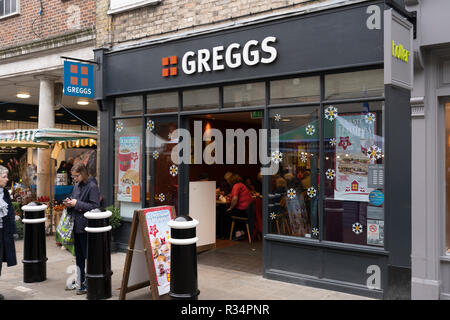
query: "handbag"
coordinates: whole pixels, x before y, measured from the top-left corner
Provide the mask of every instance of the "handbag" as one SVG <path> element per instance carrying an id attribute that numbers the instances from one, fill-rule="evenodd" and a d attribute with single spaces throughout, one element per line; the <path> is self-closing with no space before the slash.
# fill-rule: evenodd
<path id="1" fill-rule="evenodd" d="M 67 209 L 64 209 L 56 230 L 56 240 L 62 244 L 63 245 L 70 245 L 74 243 L 74 239 L 73 230 L 74 222 L 72 214 L 67 211 Z"/>

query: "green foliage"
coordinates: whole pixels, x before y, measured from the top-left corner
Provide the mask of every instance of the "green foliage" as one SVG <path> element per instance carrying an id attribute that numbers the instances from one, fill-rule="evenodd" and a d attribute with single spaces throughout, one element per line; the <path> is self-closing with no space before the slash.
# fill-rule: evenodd
<path id="1" fill-rule="evenodd" d="M 13 208 L 16 214 L 20 216 L 21 218 L 22 216 L 21 204 L 17 202 L 12 202 Z"/>
<path id="2" fill-rule="evenodd" d="M 105 209 L 112 212 L 112 214 L 109 220 L 112 227 L 114 229 L 120 226 L 122 218 L 120 214 L 120 210 L 119 208 L 115 208 L 113 205 L 109 206 Z"/>
<path id="3" fill-rule="evenodd" d="M 20 220 L 16 220 L 16 224 L 18 237 L 18 240 L 22 240 L 23 239 L 24 231 L 24 225 Z"/>

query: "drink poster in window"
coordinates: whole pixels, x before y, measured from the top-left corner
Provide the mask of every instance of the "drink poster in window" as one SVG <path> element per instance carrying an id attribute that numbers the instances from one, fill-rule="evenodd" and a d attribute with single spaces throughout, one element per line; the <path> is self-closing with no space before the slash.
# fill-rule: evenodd
<path id="1" fill-rule="evenodd" d="M 368 187 L 368 171 L 369 165 L 373 160 L 368 154 L 370 149 L 376 147 L 375 120 L 367 121 L 364 114 L 353 114 L 349 115 L 340 115 L 336 118 L 335 133 L 336 140 L 335 151 L 336 174 L 334 196 L 336 200 L 358 201 L 369 202 L 369 194 L 373 189 Z"/>
<path id="2" fill-rule="evenodd" d="M 163 206 L 161 207 L 150 208 L 144 210 L 146 225 L 151 248 L 159 295 L 167 294 L 170 289 L 170 246 L 169 242 L 170 236 L 170 228 L 168 225 L 169 222 L 174 216 L 172 207 L 168 206 Z"/>
<path id="3" fill-rule="evenodd" d="M 118 159 L 117 157 L 118 165 L 118 191 L 117 198 L 119 201 L 130 202 L 140 202 L 140 162 L 141 158 L 140 151 L 140 136 L 123 136 L 119 138 Z"/>

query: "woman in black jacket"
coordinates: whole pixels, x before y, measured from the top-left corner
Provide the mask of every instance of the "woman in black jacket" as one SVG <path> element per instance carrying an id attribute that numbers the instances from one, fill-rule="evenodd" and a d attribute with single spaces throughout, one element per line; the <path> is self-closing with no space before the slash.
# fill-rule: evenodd
<path id="1" fill-rule="evenodd" d="M 13 266 L 17 264 L 14 240 L 14 234 L 17 234 L 17 230 L 15 222 L 15 214 L 9 192 L 5 188 L 8 181 L 8 169 L 5 167 L 0 165 L 0 276 L 3 262 L 6 262 L 8 267 Z M 0 294 L 0 300 L 4 299 L 3 295 Z"/>
<path id="2" fill-rule="evenodd" d="M 74 221 L 74 225 L 73 229 L 74 235 L 74 244 L 77 268 L 79 268 L 79 274 L 80 288 L 77 292 L 77 294 L 82 294 L 87 293 L 85 281 L 85 262 L 87 254 L 87 234 L 85 230 L 87 226 L 87 220 L 84 216 L 85 211 L 86 212 L 100 207 L 99 190 L 97 184 L 90 180 L 89 179 L 88 171 L 85 165 L 81 163 L 79 163 L 72 168 L 71 173 L 72 177 L 76 183 L 74 187 L 71 199 L 68 198 L 63 201 L 68 210 L 73 215 Z"/>

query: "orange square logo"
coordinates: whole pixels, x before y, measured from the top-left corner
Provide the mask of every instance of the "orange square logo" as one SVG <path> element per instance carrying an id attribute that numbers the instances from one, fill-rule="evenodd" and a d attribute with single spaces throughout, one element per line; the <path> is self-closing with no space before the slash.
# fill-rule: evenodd
<path id="1" fill-rule="evenodd" d="M 88 78 L 81 78 L 81 86 L 86 86 L 87 88 L 88 84 Z"/>
<path id="2" fill-rule="evenodd" d="M 78 66 L 76 65 L 70 65 L 70 72 L 73 73 L 78 73 Z"/>
<path id="3" fill-rule="evenodd" d="M 165 68 L 166 69 L 162 69 L 162 76 L 165 77 L 169 76 L 169 69 Z"/>
<path id="4" fill-rule="evenodd" d="M 70 80 L 71 85 L 78 85 L 78 78 L 76 77 L 71 77 Z"/>
<path id="5" fill-rule="evenodd" d="M 171 67 L 170 70 L 170 75 L 172 76 L 177 75 L 177 68 L 175 67 Z"/>
<path id="6" fill-rule="evenodd" d="M 163 59 L 162 57 L 162 65 L 165 66 L 169 65 L 169 58 L 168 57 L 164 57 Z"/>
<path id="7" fill-rule="evenodd" d="M 81 74 L 86 75 L 88 75 L 88 68 L 87 67 L 83 67 L 82 65 L 81 70 Z"/>
<path id="8" fill-rule="evenodd" d="M 176 64 L 177 64 L 177 56 L 171 56 L 170 59 L 170 64 L 173 64 L 171 65 Z"/>

